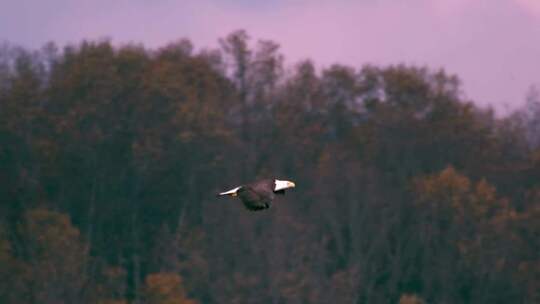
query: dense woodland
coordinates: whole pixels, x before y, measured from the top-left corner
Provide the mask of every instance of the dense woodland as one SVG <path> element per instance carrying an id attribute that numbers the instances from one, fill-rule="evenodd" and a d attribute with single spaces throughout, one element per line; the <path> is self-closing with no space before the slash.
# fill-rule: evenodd
<path id="1" fill-rule="evenodd" d="M 466 99 L 458 77 L 434 68 L 399 65 L 353 67 L 340 64 L 319 68 L 310 60 L 287 65 L 275 42 L 250 38 L 245 31 L 235 31 L 219 41 L 220 48 L 196 50 L 186 39 L 153 50 L 137 44 L 117 46 L 108 41 L 87 41 L 61 49 L 51 42 L 38 50 L 29 50 L 4 43 L 0 49 L 0 303 L 182 304 L 191 303 L 540 303 L 540 92 L 531 88 L 523 110 L 500 117 Z M 248 212 L 237 199 L 215 197 L 215 193 L 264 176 L 295 180 L 297 187 L 264 212 Z"/>

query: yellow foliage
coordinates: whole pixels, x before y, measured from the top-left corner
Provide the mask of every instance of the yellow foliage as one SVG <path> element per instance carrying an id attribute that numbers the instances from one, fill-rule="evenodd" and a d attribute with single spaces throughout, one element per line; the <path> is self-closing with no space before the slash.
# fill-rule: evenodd
<path id="1" fill-rule="evenodd" d="M 104 299 L 106 300 L 101 300 L 96 303 L 99 304 L 127 304 L 127 301 L 123 299 L 119 300 L 120 299 Z"/>
<path id="2" fill-rule="evenodd" d="M 433 175 L 416 181 L 416 188 L 420 201 L 427 202 L 425 201 L 440 200 L 451 202 L 454 206 L 470 189 L 470 180 L 465 176 L 459 174 L 453 167 L 449 166 L 438 174 Z"/>
<path id="3" fill-rule="evenodd" d="M 404 294 L 400 297 L 399 304 L 424 304 L 425 302 L 419 297 L 413 294 Z"/>
<path id="4" fill-rule="evenodd" d="M 80 233 L 78 229 L 72 225 L 71 221 L 68 215 L 44 209 L 32 209 L 25 214 L 25 221 L 24 230 L 27 237 L 33 240 L 37 250 L 36 253 L 45 258 L 49 257 L 58 258 L 62 255 L 65 260 L 69 255 L 67 253 L 72 253 L 74 259 L 79 259 L 84 253 L 84 247 L 80 239 Z"/>
<path id="5" fill-rule="evenodd" d="M 145 296 L 147 303 L 152 304 L 196 304 L 197 301 L 188 298 L 184 288 L 182 279 L 177 273 L 155 273 L 149 275 L 146 277 Z"/>
<path id="6" fill-rule="evenodd" d="M 469 178 L 457 172 L 451 165 L 439 173 L 419 179 L 415 180 L 415 192 L 417 196 L 417 201 L 422 205 L 434 205 L 445 210 L 450 210 L 455 219 L 462 220 L 466 217 L 480 219 L 484 219 L 490 209 L 499 208 L 505 206 L 505 200 L 497 198 L 495 187 L 483 179 L 473 185 Z"/>

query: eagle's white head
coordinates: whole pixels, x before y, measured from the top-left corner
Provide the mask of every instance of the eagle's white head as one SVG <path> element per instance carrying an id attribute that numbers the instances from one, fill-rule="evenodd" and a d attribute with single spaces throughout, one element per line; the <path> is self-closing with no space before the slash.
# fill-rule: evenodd
<path id="1" fill-rule="evenodd" d="M 275 188 L 274 186 L 274 191 L 278 191 L 283 190 L 290 188 L 294 188 L 295 187 L 295 183 L 290 181 L 284 180 L 280 180 L 276 179 L 274 180 Z"/>

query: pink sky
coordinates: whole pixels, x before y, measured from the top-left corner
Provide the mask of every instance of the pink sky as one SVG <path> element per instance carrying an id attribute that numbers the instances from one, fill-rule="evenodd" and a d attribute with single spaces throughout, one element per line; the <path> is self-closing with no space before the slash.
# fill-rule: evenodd
<path id="1" fill-rule="evenodd" d="M 181 1 L 163 0 L 104 0 L 82 1 L 58 0 L 1 0 L 0 5 L 0 40 L 35 48 L 50 40 L 62 45 L 69 42 L 77 42 L 84 38 L 91 39 L 107 37 L 118 43 L 132 41 L 141 42 L 150 47 L 156 47 L 183 37 L 191 39 L 197 48 L 217 47 L 217 39 L 236 29 L 246 29 L 254 39 L 270 39 L 279 42 L 289 64 L 305 58 L 312 58 L 321 68 L 336 62 L 359 67 L 367 63 L 382 65 L 403 63 L 429 66 L 434 69 L 442 67 L 450 73 L 455 73 L 462 79 L 465 96 L 482 105 L 490 104 L 500 110 L 507 108 L 513 109 L 522 104 L 528 88 L 534 84 L 540 85 L 540 0 L 337 0 L 333 1 L 309 0 L 185 0 Z"/>

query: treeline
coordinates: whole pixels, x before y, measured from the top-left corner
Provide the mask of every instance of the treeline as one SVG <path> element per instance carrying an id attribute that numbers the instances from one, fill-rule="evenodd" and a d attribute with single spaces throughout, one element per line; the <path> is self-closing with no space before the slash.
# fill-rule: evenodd
<path id="1" fill-rule="evenodd" d="M 5 44 L 0 50 L 0 303 L 276 303 L 540 303 L 540 95 L 531 91 L 527 109 L 503 119 L 463 98 L 459 79 L 440 70 L 401 65 L 384 67 L 334 65 L 318 71 L 309 59 L 287 68 L 276 42 L 251 40 L 244 31 L 237 31 L 220 40 L 220 49 L 196 51 L 187 39 L 154 50 L 140 45 L 113 46 L 109 41 L 86 41 L 60 50 L 52 43 L 35 52 Z M 217 200 L 214 193 L 260 177 L 286 178 L 296 182 L 297 188 L 275 202 L 267 212 L 250 213 L 236 200 Z"/>

